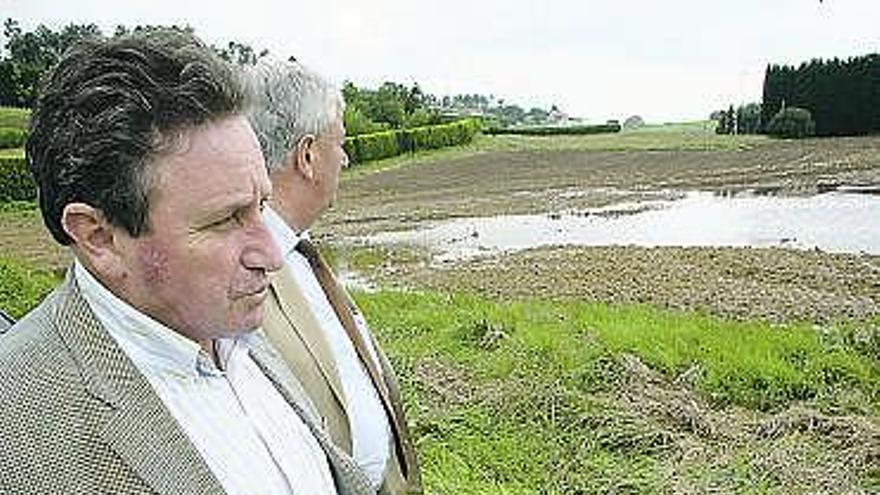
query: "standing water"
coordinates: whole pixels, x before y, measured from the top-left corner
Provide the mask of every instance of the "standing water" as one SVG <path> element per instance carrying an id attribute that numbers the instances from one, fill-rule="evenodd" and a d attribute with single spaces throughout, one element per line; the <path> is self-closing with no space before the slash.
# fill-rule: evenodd
<path id="1" fill-rule="evenodd" d="M 371 243 L 402 243 L 423 246 L 439 252 L 440 259 L 464 258 L 486 253 L 515 251 L 535 247 L 557 245 L 599 246 L 612 245 L 663 246 L 727 246 L 782 247 L 840 252 L 880 254 L 880 196 L 834 191 L 807 197 L 764 196 L 752 194 L 721 195 L 707 192 L 689 192 L 678 200 L 631 203 L 602 208 L 538 215 L 512 215 L 458 219 L 413 231 L 379 233 L 365 239 Z"/>

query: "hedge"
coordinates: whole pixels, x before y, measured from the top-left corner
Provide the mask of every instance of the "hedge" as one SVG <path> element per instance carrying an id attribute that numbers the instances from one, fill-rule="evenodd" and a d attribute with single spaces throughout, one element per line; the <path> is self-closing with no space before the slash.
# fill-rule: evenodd
<path id="1" fill-rule="evenodd" d="M 486 134 L 493 135 L 507 134 L 508 135 L 525 135 L 538 136 L 561 135 L 582 135 L 606 133 L 615 133 L 621 131 L 621 126 L 616 123 L 608 124 L 585 126 L 554 126 L 532 127 L 508 128 L 491 128 L 484 131 Z"/>
<path id="2" fill-rule="evenodd" d="M 446 124 L 387 131 L 348 137 L 344 145 L 352 163 L 360 163 L 399 155 L 403 153 L 466 144 L 470 142 L 482 126 L 477 119 L 465 119 Z M 37 194 L 35 184 L 24 157 L 0 158 L 0 202 L 23 200 L 34 200 Z"/>
<path id="3" fill-rule="evenodd" d="M 31 111 L 29 109 L 9 107 L 4 107 L 0 106 L 0 127 L 9 127 L 21 129 L 27 129 L 29 123 Z"/>
<path id="4" fill-rule="evenodd" d="M 452 123 L 430 126 L 424 126 L 407 129 L 391 130 L 354 136 L 346 138 L 345 149 L 352 163 L 361 163 L 396 156 L 404 153 L 466 144 L 470 142 L 481 127 L 479 121 L 472 119 L 463 119 Z"/>
<path id="5" fill-rule="evenodd" d="M 18 128 L 10 127 L 0 127 L 0 149 L 9 148 L 18 148 L 23 147 L 27 138 L 27 131 Z"/>
<path id="6" fill-rule="evenodd" d="M 60 280 L 49 271 L 31 265 L 25 262 L 0 254 L 0 308 L 15 319 L 20 319 L 43 299 L 53 288 L 59 284 Z"/>
<path id="7" fill-rule="evenodd" d="M 24 157 L 16 158 L 0 158 L 0 202 L 4 202 L 20 200 L 35 200 L 37 195 L 37 190 L 30 171 Z"/>

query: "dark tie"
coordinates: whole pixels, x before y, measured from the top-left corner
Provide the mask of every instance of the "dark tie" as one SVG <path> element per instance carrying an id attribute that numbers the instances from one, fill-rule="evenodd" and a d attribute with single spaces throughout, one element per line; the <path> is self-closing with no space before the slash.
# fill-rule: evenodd
<path id="1" fill-rule="evenodd" d="M 394 442 L 398 457 L 404 465 L 402 466 L 405 477 L 409 468 L 406 464 L 409 456 L 405 455 L 405 450 L 403 443 L 408 436 L 406 425 L 402 423 L 403 413 L 401 404 L 397 401 L 392 401 L 387 385 L 381 376 L 377 365 L 370 355 L 366 343 L 357 327 L 352 309 L 347 296 L 337 282 L 332 272 L 326 262 L 311 242 L 303 237 L 296 246 L 296 250 L 307 259 L 330 304 L 352 343 L 360 360 L 378 393 L 383 406 L 390 421 L 394 436 Z"/>

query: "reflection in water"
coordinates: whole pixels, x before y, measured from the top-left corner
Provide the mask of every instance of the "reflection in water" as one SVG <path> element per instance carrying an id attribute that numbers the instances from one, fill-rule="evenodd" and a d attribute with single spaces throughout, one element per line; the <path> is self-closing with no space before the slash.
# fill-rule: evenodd
<path id="1" fill-rule="evenodd" d="M 441 258 L 458 258 L 499 251 L 513 251 L 542 246 L 560 245 L 718 246 L 786 247 L 841 252 L 880 254 L 880 196 L 845 192 L 830 192 L 808 197 L 782 197 L 764 194 L 739 194 L 721 195 L 704 192 L 691 192 L 677 200 L 619 204 L 604 208 L 542 215 L 519 215 L 458 219 L 417 231 L 380 233 L 364 239 L 371 243 L 405 243 L 425 246 L 439 251 Z"/>

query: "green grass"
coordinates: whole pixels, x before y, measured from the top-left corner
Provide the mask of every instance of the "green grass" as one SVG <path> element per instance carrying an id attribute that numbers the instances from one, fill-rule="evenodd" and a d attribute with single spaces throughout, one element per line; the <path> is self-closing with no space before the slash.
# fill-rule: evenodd
<path id="1" fill-rule="evenodd" d="M 734 150 L 750 148 L 773 142 L 763 135 L 718 135 L 714 133 L 715 122 L 709 121 L 693 122 L 650 125 L 637 129 L 608 134 L 565 136 L 512 136 L 508 135 L 490 136 L 478 134 L 472 143 L 465 146 L 453 147 L 402 155 L 386 159 L 357 164 L 343 172 L 342 179 L 347 180 L 363 175 L 391 170 L 404 166 L 410 166 L 485 153 L 520 151 L 551 150 L 614 151 L 674 151 L 697 150 Z"/>
<path id="2" fill-rule="evenodd" d="M 11 148 L 9 149 L 0 149 L 0 159 L 5 158 L 22 158 L 26 155 L 23 148 Z"/>
<path id="3" fill-rule="evenodd" d="M 30 110 L 26 109 L 7 107 L 0 107 L 0 127 L 12 127 L 22 129 L 27 129 L 30 117 Z"/>
<path id="4" fill-rule="evenodd" d="M 685 419 L 649 412 L 656 400 L 675 410 L 679 388 L 675 379 L 694 373 L 690 393 L 717 412 L 744 410 L 773 415 L 794 404 L 806 404 L 819 410 L 877 417 L 880 400 L 880 365 L 869 349 L 849 344 L 846 329 L 830 328 L 823 333 L 807 325 L 775 326 L 765 323 L 728 321 L 702 314 L 669 311 L 641 306 L 613 306 L 575 301 L 516 300 L 498 301 L 473 295 L 386 291 L 355 296 L 399 370 L 423 461 L 428 493 L 670 493 L 674 482 L 732 493 L 799 493 L 789 481 L 768 477 L 769 464 L 756 457 L 758 441 L 744 440 L 735 456 L 725 442 L 716 444 Z M 695 439 L 709 453 L 672 477 L 667 471 L 678 462 L 678 445 Z M 822 470 L 836 454 L 826 448 L 817 468 L 807 458 L 782 470 L 795 481 L 800 468 Z M 759 444 L 783 460 L 799 449 L 784 438 Z M 655 392 L 643 392 L 645 404 L 620 404 L 620 393 L 647 386 Z M 737 427 L 750 436 L 755 427 L 750 419 Z"/>
<path id="5" fill-rule="evenodd" d="M 602 380 L 589 365 L 599 363 L 608 355 L 631 354 L 668 378 L 674 378 L 696 366 L 700 372 L 699 388 L 715 403 L 768 410 L 799 400 L 835 400 L 834 392 L 842 388 L 858 390 L 865 400 L 859 406 L 863 411 L 880 412 L 880 366 L 867 351 L 829 339 L 809 325 L 773 325 L 762 322 L 737 322 L 695 313 L 667 311 L 639 305 L 612 306 L 574 301 L 521 300 L 502 302 L 465 294 L 450 296 L 432 293 L 381 293 L 359 295 L 376 328 L 385 328 L 390 336 L 404 336 L 405 354 L 416 359 L 440 356 L 478 370 L 485 379 L 506 378 L 549 366 L 583 380 Z M 496 333 L 507 352 L 486 352 L 482 346 Z M 843 330 L 829 329 L 834 334 Z"/>
<path id="6" fill-rule="evenodd" d="M 489 150 L 501 151 L 540 150 L 626 151 L 727 150 L 745 149 L 770 142 L 768 137 L 760 135 L 719 135 L 714 133 L 714 123 L 710 121 L 693 122 L 645 126 L 634 130 L 626 130 L 619 133 L 582 136 L 554 136 L 550 137 L 528 136 L 496 136 L 477 142 Z"/>
<path id="7" fill-rule="evenodd" d="M 24 315 L 44 298 L 60 281 L 57 277 L 47 270 L 40 269 L 4 255 L 0 255 L 0 308 L 17 319 Z"/>

